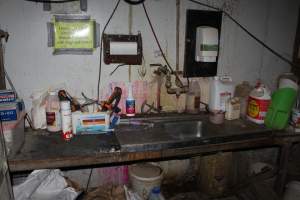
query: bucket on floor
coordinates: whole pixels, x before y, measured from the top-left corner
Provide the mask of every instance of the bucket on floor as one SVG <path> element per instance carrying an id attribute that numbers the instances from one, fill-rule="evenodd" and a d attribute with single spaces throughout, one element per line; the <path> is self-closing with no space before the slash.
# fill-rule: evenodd
<path id="1" fill-rule="evenodd" d="M 298 181 L 293 181 L 289 182 L 286 186 L 286 190 L 285 191 L 283 200 L 299 200 L 300 198 L 300 182 Z"/>
<path id="2" fill-rule="evenodd" d="M 148 197 L 152 189 L 152 188 L 161 186 L 161 184 L 163 176 L 163 170 L 158 166 L 148 163 L 144 163 L 146 164 L 137 164 L 129 166 L 129 177 L 132 189 L 145 199 L 148 199 Z"/>

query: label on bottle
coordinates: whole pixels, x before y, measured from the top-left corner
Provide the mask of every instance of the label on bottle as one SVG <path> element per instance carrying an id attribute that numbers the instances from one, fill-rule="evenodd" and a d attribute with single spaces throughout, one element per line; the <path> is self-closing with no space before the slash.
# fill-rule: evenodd
<path id="1" fill-rule="evenodd" d="M 55 126 L 56 124 L 55 123 L 56 119 L 56 115 L 55 112 L 46 112 L 46 117 L 47 125 L 50 126 Z"/>
<path id="2" fill-rule="evenodd" d="M 225 106 L 228 99 L 232 96 L 231 92 L 221 92 L 220 94 L 219 92 L 220 100 L 220 105 L 219 103 L 220 107 L 220 111 L 221 110 L 225 111 Z"/>
<path id="3" fill-rule="evenodd" d="M 271 100 L 258 99 L 250 96 L 248 102 L 249 102 L 248 105 L 247 112 L 248 116 L 256 120 L 258 120 L 263 121 L 266 115 L 269 105 L 271 101 Z"/>
<path id="4" fill-rule="evenodd" d="M 200 96 L 195 96 L 194 99 L 194 108 L 198 110 L 199 110 L 200 106 Z"/>
<path id="5" fill-rule="evenodd" d="M 62 120 L 62 131 L 63 133 L 66 132 L 72 131 L 72 121 L 71 110 L 67 111 L 62 111 L 61 115 L 62 114 L 61 122 Z"/>
<path id="6" fill-rule="evenodd" d="M 133 99 L 127 99 L 126 102 L 126 114 L 135 114 L 135 100 Z"/>

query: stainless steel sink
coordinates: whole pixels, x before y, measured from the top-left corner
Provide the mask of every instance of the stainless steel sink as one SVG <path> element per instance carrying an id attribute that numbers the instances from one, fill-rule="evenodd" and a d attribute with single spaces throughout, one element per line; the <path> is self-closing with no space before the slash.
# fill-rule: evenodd
<path id="1" fill-rule="evenodd" d="M 164 131 L 169 135 L 175 139 L 186 140 L 186 139 L 199 138 L 202 136 L 203 126 L 203 122 L 201 121 L 171 121 L 173 122 L 169 122 L 163 123 Z"/>
<path id="2" fill-rule="evenodd" d="M 134 119 L 124 120 L 117 126 L 116 131 L 129 132 L 139 132 L 145 134 L 149 133 L 150 134 L 154 132 L 159 132 L 174 140 L 187 140 L 195 138 L 199 138 L 202 136 L 204 124 L 201 120 L 189 119 L 176 119 L 164 118 L 160 119 L 159 117 L 154 119 L 142 119 L 144 120 Z"/>
<path id="3" fill-rule="evenodd" d="M 154 123 L 153 122 L 149 122 L 142 120 L 123 120 L 125 121 L 121 121 L 119 125 L 115 128 L 115 131 L 119 131 L 118 130 L 129 132 L 128 131 L 132 132 L 132 131 L 136 132 L 140 132 L 142 133 L 154 127 Z"/>
<path id="4" fill-rule="evenodd" d="M 166 148 L 179 148 L 185 146 L 190 146 L 198 144 L 201 141 L 206 130 L 206 122 L 199 119 L 192 118 L 159 118 L 151 119 L 134 119 L 122 120 L 115 130 L 118 139 L 121 145 L 121 149 L 125 151 L 142 151 L 159 149 Z"/>
<path id="5" fill-rule="evenodd" d="M 148 119 L 128 119 L 122 120 L 120 124 L 116 127 L 115 132 L 128 132 L 140 134 L 144 134 L 145 137 L 151 137 L 146 135 L 151 134 L 155 137 L 157 137 L 152 134 L 159 133 L 159 138 L 163 137 L 164 138 L 169 140 L 178 141 L 184 141 L 196 139 L 201 138 L 203 135 L 204 128 L 206 127 L 205 122 L 196 118 L 152 118 Z"/>
<path id="6" fill-rule="evenodd" d="M 167 119 L 163 120 L 157 120 L 153 122 L 154 126 L 151 128 L 155 128 L 158 130 L 163 134 L 167 135 L 171 140 L 188 140 L 200 138 L 202 136 L 204 127 L 205 127 L 205 123 L 202 122 L 204 121 L 198 120 L 182 120 Z"/>

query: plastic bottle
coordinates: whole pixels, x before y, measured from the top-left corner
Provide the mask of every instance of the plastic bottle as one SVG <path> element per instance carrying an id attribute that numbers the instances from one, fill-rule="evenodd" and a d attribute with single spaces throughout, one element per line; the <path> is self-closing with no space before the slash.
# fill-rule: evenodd
<path id="1" fill-rule="evenodd" d="M 62 131 L 62 135 L 63 139 L 67 141 L 71 139 L 73 137 L 72 128 L 72 115 L 70 101 L 61 101 L 60 103 L 61 113 Z"/>
<path id="2" fill-rule="evenodd" d="M 135 116 L 135 99 L 133 97 L 132 89 L 132 85 L 130 82 L 128 85 L 128 96 L 126 100 L 126 116 Z"/>
<path id="3" fill-rule="evenodd" d="M 235 97 L 239 97 L 240 101 L 240 114 L 243 118 L 246 117 L 247 111 L 248 101 L 248 97 L 253 88 L 248 81 L 243 81 L 242 83 L 237 85 L 235 89 L 235 93 L 234 95 Z"/>
<path id="4" fill-rule="evenodd" d="M 299 81 L 297 76 L 292 73 L 288 72 L 281 74 L 278 78 L 278 86 L 279 90 L 281 88 L 292 88 L 296 90 L 297 92 L 299 88 L 298 84 L 298 80 Z"/>
<path id="5" fill-rule="evenodd" d="M 149 196 L 149 200 L 165 200 L 165 199 L 161 193 L 160 188 L 158 187 L 154 187 L 151 191 L 150 195 Z"/>
<path id="6" fill-rule="evenodd" d="M 192 80 L 190 84 L 189 90 L 186 96 L 186 112 L 191 113 L 198 113 L 200 110 L 200 102 L 201 98 L 200 96 L 201 92 L 200 87 L 197 80 Z"/>
<path id="7" fill-rule="evenodd" d="M 50 91 L 47 97 L 46 102 L 46 112 L 47 130 L 50 132 L 57 132 L 61 131 L 61 121 L 60 108 L 60 104 L 59 99 L 56 92 L 52 91 Z"/>
<path id="8" fill-rule="evenodd" d="M 269 89 L 264 85 L 260 83 L 257 83 L 256 87 L 250 92 L 248 100 L 247 115 L 247 119 L 258 124 L 263 124 L 264 122 L 265 117 L 268 110 L 268 108 L 271 102 L 271 93 Z"/>
<path id="9" fill-rule="evenodd" d="M 232 120 L 241 118 L 240 117 L 240 108 L 241 104 L 240 103 L 240 99 L 237 97 L 233 97 L 235 98 L 231 98 L 227 100 L 226 105 L 225 119 L 228 120 Z"/>
<path id="10" fill-rule="evenodd" d="M 234 93 L 234 85 L 233 85 L 231 77 L 227 76 L 214 76 L 210 81 L 210 92 L 209 105 L 209 109 L 212 111 L 225 111 L 225 106 L 226 102 L 229 98 L 233 97 Z"/>

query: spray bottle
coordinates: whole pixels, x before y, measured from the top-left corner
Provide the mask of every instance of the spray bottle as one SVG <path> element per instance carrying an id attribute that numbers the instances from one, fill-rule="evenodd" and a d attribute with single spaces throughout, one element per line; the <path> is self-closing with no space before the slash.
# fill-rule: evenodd
<path id="1" fill-rule="evenodd" d="M 132 90 L 132 86 L 131 82 L 129 82 L 128 87 L 128 96 L 126 100 L 126 116 L 135 116 L 135 98 L 134 100 Z"/>

